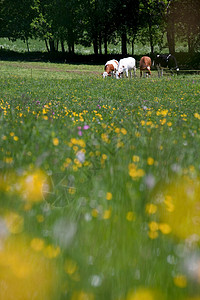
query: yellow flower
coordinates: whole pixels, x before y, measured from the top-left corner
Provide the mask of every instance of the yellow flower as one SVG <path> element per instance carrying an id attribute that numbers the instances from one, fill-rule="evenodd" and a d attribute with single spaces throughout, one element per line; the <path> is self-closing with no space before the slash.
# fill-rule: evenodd
<path id="1" fill-rule="evenodd" d="M 187 285 L 187 278 L 183 275 L 180 274 L 178 275 L 173 278 L 174 282 L 175 285 L 180 288 L 185 288 Z"/>
<path id="2" fill-rule="evenodd" d="M 159 226 L 159 230 L 164 234 L 169 234 L 171 232 L 171 228 L 168 224 L 164 223 L 160 223 Z"/>
<path id="3" fill-rule="evenodd" d="M 20 139 L 16 136 L 15 136 L 12 138 L 16 141 L 18 141 Z"/>
<path id="4" fill-rule="evenodd" d="M 154 163 L 154 159 L 152 157 L 148 157 L 147 162 L 148 165 L 153 165 Z"/>
<path id="5" fill-rule="evenodd" d="M 108 192 L 107 191 L 106 198 L 107 200 L 111 200 L 112 198 L 112 193 Z"/>
<path id="6" fill-rule="evenodd" d="M 34 238 L 33 240 L 32 238 L 30 245 L 33 250 L 38 251 L 39 251 L 43 250 L 44 246 L 44 240 L 43 240 L 39 238 Z"/>
<path id="7" fill-rule="evenodd" d="M 46 256 L 46 257 L 51 259 L 52 258 L 56 258 L 60 253 L 60 249 L 57 245 L 57 247 L 55 247 L 52 245 L 47 245 L 49 246 L 45 247 L 43 251 L 45 256 Z"/>
<path id="8" fill-rule="evenodd" d="M 127 221 L 131 221 L 135 220 L 135 216 L 133 212 L 132 211 L 128 211 L 130 212 L 127 212 L 126 217 Z"/>
<path id="9" fill-rule="evenodd" d="M 9 231 L 14 234 L 17 234 L 22 232 L 24 228 L 24 218 L 18 214 L 14 212 L 10 212 L 5 215 L 5 219 L 6 225 Z"/>
<path id="10" fill-rule="evenodd" d="M 57 271 L 54 264 L 46 258 L 44 257 L 42 252 L 35 252 L 30 246 L 29 240 L 26 237 L 17 235 L 16 236 L 12 236 L 5 241 L 4 245 L 1 249 L 0 254 L 0 270 L 1 268 L 0 279 L 3 283 L 5 288 L 0 288 L 0 299 L 12 300 L 29 299 L 39 300 L 50 299 L 51 295 L 58 292 L 57 288 L 54 283 L 54 275 Z"/>
<path id="11" fill-rule="evenodd" d="M 72 300 L 94 300 L 95 298 L 93 294 L 91 293 L 86 292 L 82 291 L 77 291 L 73 292 L 71 299 Z"/>
<path id="12" fill-rule="evenodd" d="M 105 210 L 103 215 L 103 219 L 107 220 L 108 219 L 111 217 L 111 210 L 109 209 L 107 210 Z"/>
<path id="13" fill-rule="evenodd" d="M 53 145 L 56 146 L 59 144 L 59 139 L 57 138 L 53 138 Z"/>
<path id="14" fill-rule="evenodd" d="M 127 134 L 127 130 L 123 128 L 122 127 L 121 132 L 124 136 L 125 135 Z"/>
<path id="15" fill-rule="evenodd" d="M 198 113 L 194 113 L 194 117 L 200 120 L 200 114 Z"/>
<path id="16" fill-rule="evenodd" d="M 77 271 L 78 267 L 77 268 L 77 263 L 73 260 L 67 259 L 64 264 L 64 269 L 67 274 L 71 275 Z"/>
<path id="17" fill-rule="evenodd" d="M 19 192 L 26 201 L 31 202 L 39 202 L 43 201 L 44 197 L 44 193 L 48 192 L 49 191 L 49 187 L 46 175 L 40 170 L 36 170 L 32 172 L 30 172 L 24 176 L 20 179 L 20 188 Z"/>
<path id="18" fill-rule="evenodd" d="M 157 210 L 157 206 L 154 204 L 151 203 L 147 204 L 145 209 L 146 211 L 146 213 L 151 214 L 155 214 Z"/>
<path id="19" fill-rule="evenodd" d="M 95 219 L 98 215 L 98 210 L 97 209 L 93 209 L 91 213 L 91 214 Z"/>
<path id="20" fill-rule="evenodd" d="M 162 296 L 157 294 L 160 294 L 155 291 L 150 289 L 144 288 L 139 288 L 138 290 L 134 291 L 129 291 L 128 296 L 127 294 L 126 300 L 155 300 L 162 299 Z"/>
<path id="21" fill-rule="evenodd" d="M 153 239 L 156 239 L 158 236 L 158 232 L 156 231 L 150 231 L 148 232 L 149 238 Z"/>
<path id="22" fill-rule="evenodd" d="M 135 154 L 132 158 L 133 162 L 139 162 L 140 161 L 140 157 L 136 155 Z"/>
<path id="23" fill-rule="evenodd" d="M 200 227 L 197 221 L 200 217 L 199 205 L 200 185 L 200 179 L 197 177 L 191 179 L 187 176 L 184 176 L 177 179 L 173 179 L 172 183 L 165 186 L 164 191 L 160 191 L 159 194 L 160 199 L 163 199 L 159 206 L 159 214 L 161 222 L 168 225 L 171 230 L 173 234 L 180 238 L 185 239 L 193 235 L 200 235 Z"/>
<path id="24" fill-rule="evenodd" d="M 151 231 L 157 231 L 159 228 L 158 223 L 153 221 L 148 224 Z"/>

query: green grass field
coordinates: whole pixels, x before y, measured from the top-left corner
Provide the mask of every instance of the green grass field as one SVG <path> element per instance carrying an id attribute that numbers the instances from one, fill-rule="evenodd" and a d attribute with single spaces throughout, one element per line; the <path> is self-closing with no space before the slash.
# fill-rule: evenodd
<path id="1" fill-rule="evenodd" d="M 0 261 L 0 299 L 68 300 L 200 300 L 200 164 L 200 76 L 164 76 L 161 80 L 154 71 L 151 78 L 139 78 L 139 70 L 136 79 L 102 79 L 103 66 L 74 65 L 42 63 L 8 62 L 0 61 Z"/>

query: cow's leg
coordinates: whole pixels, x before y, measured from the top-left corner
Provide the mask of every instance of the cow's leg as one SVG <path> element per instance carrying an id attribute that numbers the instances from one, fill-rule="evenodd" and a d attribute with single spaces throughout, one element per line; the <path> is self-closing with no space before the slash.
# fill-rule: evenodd
<path id="1" fill-rule="evenodd" d="M 136 68 L 135 66 L 133 70 L 134 74 L 134 78 L 136 78 Z"/>
<path id="2" fill-rule="evenodd" d="M 163 68 L 161 68 L 161 77 L 163 77 Z"/>
<path id="3" fill-rule="evenodd" d="M 126 72 L 126 76 L 128 79 L 128 74 L 129 72 L 127 68 Z"/>

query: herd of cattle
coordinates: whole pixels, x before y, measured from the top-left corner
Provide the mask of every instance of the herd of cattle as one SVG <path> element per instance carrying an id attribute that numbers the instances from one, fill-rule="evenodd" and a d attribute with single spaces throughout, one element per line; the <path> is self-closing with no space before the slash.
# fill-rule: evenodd
<path id="1" fill-rule="evenodd" d="M 132 72 L 134 73 L 134 77 L 136 77 L 136 60 L 132 57 L 127 57 L 129 58 L 125 58 L 121 59 L 118 63 L 118 61 L 114 59 L 107 61 L 105 65 L 105 69 L 103 74 L 103 78 L 107 77 L 105 76 L 110 76 L 114 77 L 119 78 L 125 74 L 128 78 L 130 73 L 130 76 L 132 79 Z M 169 54 L 168 55 L 162 54 L 158 55 L 157 55 L 153 63 L 156 67 L 158 71 L 158 77 L 163 76 L 163 68 L 167 68 L 171 70 L 179 71 L 179 70 L 176 59 L 173 55 Z M 140 60 L 139 65 L 140 73 L 140 77 L 142 77 L 142 72 L 144 77 L 146 76 L 150 76 L 151 74 L 151 69 L 152 63 L 151 58 L 147 56 L 143 56 Z"/>

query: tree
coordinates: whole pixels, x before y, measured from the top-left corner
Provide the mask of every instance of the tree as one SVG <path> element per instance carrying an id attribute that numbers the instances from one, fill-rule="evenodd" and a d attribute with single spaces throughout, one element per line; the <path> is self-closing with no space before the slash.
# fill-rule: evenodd
<path id="1" fill-rule="evenodd" d="M 175 51 L 175 33 L 179 39 L 187 41 L 188 45 L 188 52 L 194 52 L 200 45 L 200 1 L 196 0 L 174 0 L 169 2 L 168 17 L 168 41 L 170 50 Z M 169 32 L 171 31 L 171 37 Z"/>
<path id="2" fill-rule="evenodd" d="M 143 33 L 143 42 L 147 39 L 149 40 L 151 51 L 151 53 L 154 53 L 154 48 L 155 44 L 157 44 L 158 39 L 161 32 L 161 28 L 163 27 L 164 17 L 164 13 L 167 6 L 167 0 L 166 1 L 154 0 L 140 0 L 140 27 Z"/>
<path id="3" fill-rule="evenodd" d="M 16 1 L 8 0 L 2 0 L 1 3 L 1 21 L 1 36 L 3 37 L 7 37 L 13 40 L 20 39 L 27 42 L 27 46 L 29 51 L 28 43 L 28 39 L 32 37 L 31 23 L 34 17 L 34 13 L 31 8 L 32 4 L 33 4 L 33 0 L 14 0 Z"/>

